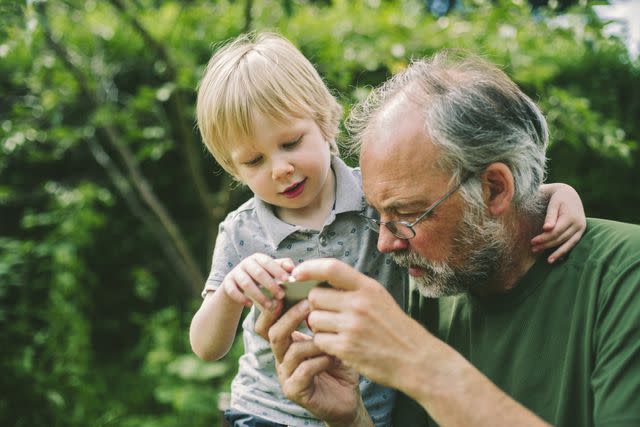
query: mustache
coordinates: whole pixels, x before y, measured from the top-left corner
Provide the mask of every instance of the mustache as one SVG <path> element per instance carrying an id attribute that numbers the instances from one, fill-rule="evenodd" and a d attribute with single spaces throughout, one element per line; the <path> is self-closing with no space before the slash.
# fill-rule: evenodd
<path id="1" fill-rule="evenodd" d="M 407 268 L 411 266 L 414 266 L 422 268 L 429 268 L 433 265 L 427 261 L 419 255 L 412 252 L 406 251 L 404 252 L 395 252 L 391 254 L 393 261 L 401 267 Z"/>

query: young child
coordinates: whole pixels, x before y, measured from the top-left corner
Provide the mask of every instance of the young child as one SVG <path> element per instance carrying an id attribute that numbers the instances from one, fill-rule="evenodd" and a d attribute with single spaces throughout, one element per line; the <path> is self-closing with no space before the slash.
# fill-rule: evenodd
<path id="1" fill-rule="evenodd" d="M 277 300 L 285 295 L 277 283 L 286 282 L 294 264 L 316 257 L 333 257 L 343 260 L 386 286 L 400 305 L 408 285 L 408 274 L 392 262 L 391 257 L 376 251 L 377 237 L 361 214 L 376 215 L 364 202 L 359 170 L 348 167 L 339 158 L 335 141 L 342 110 L 310 62 L 287 40 L 274 34 L 240 36 L 214 54 L 209 63 L 199 87 L 197 106 L 198 125 L 207 148 L 225 170 L 252 190 L 255 196 L 225 218 L 219 227 L 210 274 L 203 292 L 204 301 L 193 319 L 190 330 L 191 345 L 196 355 L 208 361 L 225 356 L 232 343 L 243 308 L 256 302 L 243 323 L 244 354 L 239 361 L 239 371 L 232 384 L 231 410 L 226 414 L 232 425 L 241 426 L 322 426 L 309 412 L 283 397 L 274 368 L 274 362 L 269 343 L 255 333 L 254 324 L 259 314 L 256 305 L 272 310 L 275 304 L 260 291 L 259 286 L 268 289 Z M 562 255 L 580 238 L 584 216 L 579 198 L 570 186 L 546 187 L 552 197 L 544 233 L 534 239 L 534 250 L 565 243 L 553 256 Z M 374 423 L 379 426 L 389 425 L 394 392 L 361 377 L 360 387 L 364 402 Z"/>

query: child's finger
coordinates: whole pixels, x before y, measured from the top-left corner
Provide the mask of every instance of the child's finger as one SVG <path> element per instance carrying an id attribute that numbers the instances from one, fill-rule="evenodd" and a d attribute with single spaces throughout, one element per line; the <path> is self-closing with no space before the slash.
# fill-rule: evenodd
<path id="1" fill-rule="evenodd" d="M 555 241 L 555 243 L 560 243 L 564 240 L 560 236 L 566 236 L 565 239 L 569 237 L 568 231 L 573 232 L 577 231 L 578 229 L 575 223 L 566 219 L 566 216 L 560 216 L 557 220 L 553 228 L 542 233 L 534 237 L 531 241 L 532 246 L 538 246 L 542 245 L 546 248 L 553 246 L 554 245 L 548 246 L 549 242 Z"/>
<path id="2" fill-rule="evenodd" d="M 561 233 L 562 234 L 557 235 L 554 233 L 550 233 L 546 236 L 546 240 L 541 241 L 535 244 L 533 248 L 532 247 L 533 252 L 538 252 L 542 250 L 552 248 L 561 244 L 570 239 L 571 236 L 576 233 L 576 229 L 572 226 L 570 226 Z"/>
<path id="3" fill-rule="evenodd" d="M 547 207 L 547 211 L 544 222 L 543 227 L 543 231 L 549 231 L 553 229 L 556 225 L 557 219 L 558 221 L 559 213 L 560 203 L 556 201 L 552 198 L 549 203 Z"/>
<path id="4" fill-rule="evenodd" d="M 279 258 L 273 260 L 278 263 L 282 269 L 283 268 L 289 275 L 295 266 L 295 265 L 292 259 L 290 258 Z M 283 281 L 288 279 L 288 277 L 284 279 L 283 280 Z"/>
<path id="5" fill-rule="evenodd" d="M 241 268 L 236 270 L 232 278 L 234 279 L 238 287 L 244 295 L 263 308 L 271 308 L 271 300 L 261 292 L 254 280 L 244 269 Z"/>
<path id="6" fill-rule="evenodd" d="M 570 251 L 581 238 L 582 232 L 576 233 L 549 256 L 547 259 L 550 264 L 553 264 L 555 261 L 564 256 Z"/>
<path id="7" fill-rule="evenodd" d="M 251 301 L 245 296 L 231 279 L 225 279 L 221 285 L 223 291 L 227 293 L 227 294 L 231 299 L 239 304 L 244 305 L 250 305 Z"/>
<path id="8" fill-rule="evenodd" d="M 284 298 L 284 291 L 280 288 L 279 283 L 287 281 L 290 273 L 282 267 L 281 263 L 264 254 L 257 253 L 243 261 L 245 271 L 251 275 L 256 283 L 270 291 L 271 295 L 278 299 Z M 289 261 L 292 269 L 293 262 Z"/>
<path id="9" fill-rule="evenodd" d="M 289 279 L 290 272 L 293 268 L 293 262 L 289 259 L 283 259 L 275 260 L 270 258 L 261 265 L 273 279 L 268 282 L 260 282 L 261 285 L 268 289 L 275 298 L 280 299 L 284 298 L 284 290 L 279 285 L 279 283 L 285 282 Z"/>

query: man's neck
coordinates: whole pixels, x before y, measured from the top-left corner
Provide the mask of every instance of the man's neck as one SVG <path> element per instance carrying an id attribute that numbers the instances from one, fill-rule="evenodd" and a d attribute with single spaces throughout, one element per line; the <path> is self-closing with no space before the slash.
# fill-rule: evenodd
<path id="1" fill-rule="evenodd" d="M 530 240 L 542 230 L 542 225 L 544 218 L 535 219 L 518 216 L 513 220 L 508 223 L 510 238 L 509 252 L 503 261 L 501 268 L 487 282 L 487 286 L 474 293 L 482 296 L 499 293 L 504 293 L 509 291 L 515 287 L 520 279 L 526 274 L 539 258 L 540 255 L 532 253 Z"/>

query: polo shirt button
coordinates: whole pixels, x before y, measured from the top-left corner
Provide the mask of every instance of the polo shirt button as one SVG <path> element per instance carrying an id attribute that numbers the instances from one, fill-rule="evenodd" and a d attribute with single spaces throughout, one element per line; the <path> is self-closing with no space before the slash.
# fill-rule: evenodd
<path id="1" fill-rule="evenodd" d="M 328 242 L 327 237 L 325 235 L 321 235 L 323 236 L 320 236 L 319 241 L 322 246 L 327 246 Z"/>

